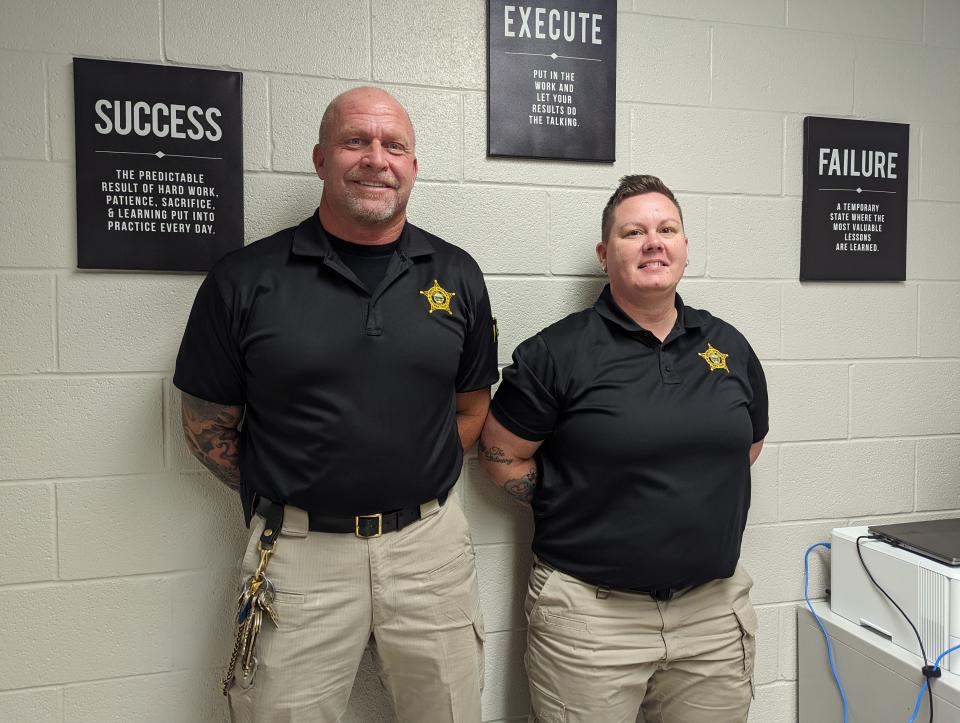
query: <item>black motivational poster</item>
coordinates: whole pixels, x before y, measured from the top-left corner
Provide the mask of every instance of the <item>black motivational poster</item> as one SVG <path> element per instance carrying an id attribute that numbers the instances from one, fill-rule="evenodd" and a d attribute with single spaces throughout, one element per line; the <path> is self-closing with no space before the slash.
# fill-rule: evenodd
<path id="1" fill-rule="evenodd" d="M 488 155 L 611 162 L 615 159 L 616 42 L 616 0 L 543 0 L 536 6 L 501 0 L 488 0 Z"/>
<path id="2" fill-rule="evenodd" d="M 79 268 L 205 271 L 226 252 L 243 244 L 242 73 L 147 64 L 74 58 L 78 263 Z"/>
<path id="3" fill-rule="evenodd" d="M 904 124 L 817 117 L 810 116 L 804 120 L 803 195 L 800 280 L 903 281 L 906 270 L 907 196 L 909 157 L 909 126 Z"/>

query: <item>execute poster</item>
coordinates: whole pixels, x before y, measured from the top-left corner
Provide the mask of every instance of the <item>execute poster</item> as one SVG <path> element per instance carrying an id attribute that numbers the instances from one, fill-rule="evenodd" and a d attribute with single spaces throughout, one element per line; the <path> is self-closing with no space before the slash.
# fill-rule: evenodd
<path id="1" fill-rule="evenodd" d="M 514 0 L 488 0 L 488 155 L 598 161 L 615 161 L 616 35 L 616 0 L 541 0 L 536 6 L 519 4 Z"/>
<path id="2" fill-rule="evenodd" d="M 909 125 L 903 124 L 816 117 L 810 116 L 804 120 L 803 201 L 800 280 L 901 281 L 905 279 L 906 261 L 907 203 L 909 148 Z"/>
<path id="3" fill-rule="evenodd" d="M 205 271 L 227 251 L 243 246 L 242 73 L 234 72 L 76 58 L 74 62 L 78 259 L 79 268 Z"/>

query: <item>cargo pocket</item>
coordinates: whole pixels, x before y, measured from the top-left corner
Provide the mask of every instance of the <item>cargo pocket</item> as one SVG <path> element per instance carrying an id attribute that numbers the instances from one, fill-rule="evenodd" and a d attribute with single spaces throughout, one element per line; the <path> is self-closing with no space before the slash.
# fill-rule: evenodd
<path id="1" fill-rule="evenodd" d="M 733 605 L 733 611 L 738 623 L 741 633 L 741 642 L 743 654 L 743 675 L 750 681 L 751 689 L 751 696 L 753 696 L 753 681 L 756 647 L 756 636 L 759 626 L 757 616 L 749 598 L 744 597 L 735 601 Z"/>
<path id="2" fill-rule="evenodd" d="M 530 683 L 532 720 L 536 723 L 566 723 L 565 705 L 557 698 L 544 690 L 531 680 Z"/>

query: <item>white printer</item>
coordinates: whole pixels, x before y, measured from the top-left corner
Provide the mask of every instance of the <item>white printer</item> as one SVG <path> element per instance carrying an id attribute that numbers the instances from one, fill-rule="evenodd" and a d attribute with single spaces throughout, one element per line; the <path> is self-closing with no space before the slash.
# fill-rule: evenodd
<path id="1" fill-rule="evenodd" d="M 894 599 L 914 624 L 921 637 L 930 665 L 944 651 L 960 643 L 960 568 L 950 566 L 882 540 L 864 538 L 859 545 L 863 559 L 877 583 Z M 832 531 L 830 604 L 833 612 L 880 635 L 901 647 L 919 656 L 920 650 L 915 635 L 904 618 L 870 581 L 857 555 L 856 538 L 868 534 L 868 527 L 837 528 Z M 960 650 L 942 659 L 941 668 L 960 674 Z"/>

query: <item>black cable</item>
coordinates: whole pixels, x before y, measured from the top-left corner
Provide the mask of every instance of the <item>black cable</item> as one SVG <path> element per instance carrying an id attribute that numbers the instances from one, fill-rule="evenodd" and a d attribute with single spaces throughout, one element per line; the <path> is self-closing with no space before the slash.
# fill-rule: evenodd
<path id="1" fill-rule="evenodd" d="M 929 704 L 930 712 L 929 723 L 933 723 L 934 717 L 934 703 L 930 678 L 939 676 L 939 671 L 934 671 L 928 663 L 927 655 L 920 635 L 914 624 L 902 609 L 893 599 L 877 582 L 872 575 L 865 562 L 861 552 L 860 541 L 864 539 L 881 539 L 873 535 L 863 535 L 856 538 L 856 548 L 859 559 L 863 568 L 873 585 L 893 604 L 910 626 L 916 636 L 920 649 L 924 665 L 921 672 L 927 678 L 927 691 L 929 695 Z"/>

